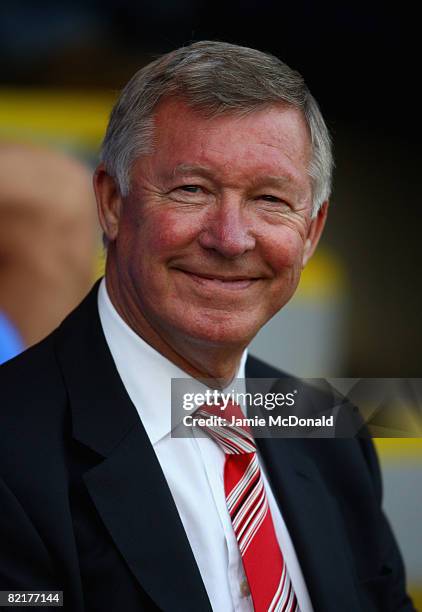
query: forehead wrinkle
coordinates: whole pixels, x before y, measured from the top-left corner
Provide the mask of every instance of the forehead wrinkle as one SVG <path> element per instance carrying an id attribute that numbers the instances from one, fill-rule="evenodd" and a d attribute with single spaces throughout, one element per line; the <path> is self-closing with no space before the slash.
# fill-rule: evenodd
<path id="1" fill-rule="evenodd" d="M 277 150 L 282 152 L 294 165 L 298 161 L 294 159 L 289 151 L 285 147 L 283 148 L 279 145 L 272 144 L 264 142 L 261 142 L 260 144 Z M 309 150 L 303 152 L 301 156 L 301 160 L 307 167 L 310 163 L 310 159 L 312 156 L 312 151 L 307 148 Z"/>

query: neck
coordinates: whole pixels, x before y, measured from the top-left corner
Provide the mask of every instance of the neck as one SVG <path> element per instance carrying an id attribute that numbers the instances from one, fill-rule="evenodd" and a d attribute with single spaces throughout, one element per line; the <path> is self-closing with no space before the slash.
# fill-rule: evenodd
<path id="1" fill-rule="evenodd" d="M 231 346 L 211 345 L 195 338 L 188 338 L 183 336 L 171 335 L 164 330 L 151 325 L 129 294 L 125 294 L 114 273 L 106 273 L 106 280 L 107 293 L 114 307 L 126 324 L 139 336 L 146 342 L 175 365 L 194 378 L 200 380 L 211 379 L 216 388 L 225 388 L 236 376 L 245 347 L 241 346 Z"/>

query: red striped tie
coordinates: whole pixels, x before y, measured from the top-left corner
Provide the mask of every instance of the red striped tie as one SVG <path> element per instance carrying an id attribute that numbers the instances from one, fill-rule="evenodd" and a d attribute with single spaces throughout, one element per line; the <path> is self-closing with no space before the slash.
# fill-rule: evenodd
<path id="1" fill-rule="evenodd" d="M 296 597 L 276 536 L 256 452 L 256 446 L 249 427 L 232 425 L 232 417 L 243 420 L 244 416 L 239 406 L 230 403 L 224 411 L 218 404 L 213 406 L 205 405 L 196 411 L 196 416 L 206 418 L 213 416 L 219 416 L 218 424 L 214 424 L 201 428 L 225 451 L 224 481 L 226 501 L 239 548 L 253 603 L 255 612 L 300 612 Z"/>

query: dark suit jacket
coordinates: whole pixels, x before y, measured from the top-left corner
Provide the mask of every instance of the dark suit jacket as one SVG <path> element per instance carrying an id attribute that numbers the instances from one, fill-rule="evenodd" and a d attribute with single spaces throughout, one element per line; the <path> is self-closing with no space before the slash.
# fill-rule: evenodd
<path id="1" fill-rule="evenodd" d="M 169 489 L 145 431 L 119 377 L 102 331 L 97 310 L 95 289 L 51 336 L 0 368 L 0 590 L 63 589 L 66 610 L 73 612 L 136 612 L 151 610 L 204 612 L 212 609 Z M 404 611 L 414 610 L 405 592 L 403 566 L 393 535 L 380 508 L 381 482 L 376 456 L 370 440 L 348 439 L 258 439 L 259 448 L 302 567 L 315 612 Z M 247 377 L 278 377 L 281 373 L 251 357 L 247 363 Z"/>

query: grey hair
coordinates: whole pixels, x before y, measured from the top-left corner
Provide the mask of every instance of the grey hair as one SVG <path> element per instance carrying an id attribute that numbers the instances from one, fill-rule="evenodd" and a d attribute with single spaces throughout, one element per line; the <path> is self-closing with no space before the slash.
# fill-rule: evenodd
<path id="1" fill-rule="evenodd" d="M 322 204 L 330 196 L 333 164 L 330 135 L 316 101 L 307 87 L 302 76 L 273 55 L 252 49 L 222 42 L 201 41 L 165 54 L 138 71 L 126 85 L 112 111 L 102 147 L 101 158 L 108 173 L 115 178 L 122 195 L 127 195 L 130 188 L 130 177 L 132 165 L 138 156 L 152 152 L 154 131 L 154 113 L 160 101 L 167 97 L 179 97 L 192 107 L 201 111 L 212 117 L 230 113 L 246 114 L 275 103 L 284 103 L 301 110 L 309 128 L 312 146 L 312 157 L 309 169 L 313 190 L 313 217 L 317 213 Z"/>

